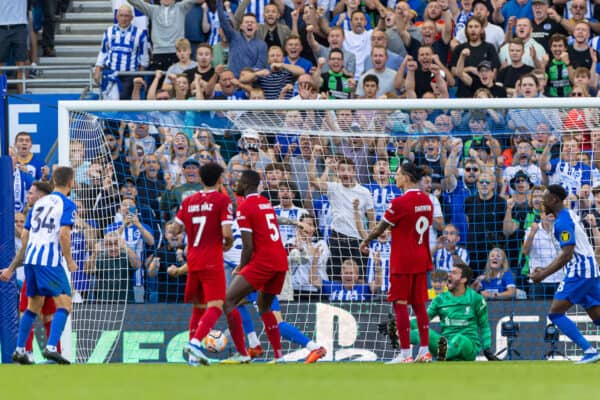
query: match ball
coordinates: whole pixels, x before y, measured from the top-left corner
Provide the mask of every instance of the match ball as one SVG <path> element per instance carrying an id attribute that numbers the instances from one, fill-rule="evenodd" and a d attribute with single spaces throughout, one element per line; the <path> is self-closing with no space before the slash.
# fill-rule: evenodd
<path id="1" fill-rule="evenodd" d="M 224 333 L 218 330 L 211 330 L 205 338 L 204 341 L 204 345 L 205 349 L 212 353 L 216 353 L 220 352 L 224 350 L 228 342 L 227 338 Z"/>

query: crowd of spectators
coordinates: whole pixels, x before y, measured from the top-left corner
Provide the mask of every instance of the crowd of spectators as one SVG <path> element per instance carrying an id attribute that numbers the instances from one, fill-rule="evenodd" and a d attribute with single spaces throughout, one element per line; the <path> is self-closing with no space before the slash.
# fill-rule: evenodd
<path id="1" fill-rule="evenodd" d="M 427 167 L 430 172 L 419 184 L 434 203 L 434 224 L 428 229 L 437 282 L 458 256 L 478 273 L 473 286 L 489 299 L 540 298 L 551 295 L 562 278 L 559 272 L 537 286 L 526 277 L 531 268 L 543 268 L 560 250 L 553 236 L 553 217 L 543 211 L 542 198 L 546 184 L 560 183 L 571 193 L 565 204 L 578 213 L 596 249 L 600 249 L 600 171 L 597 167 L 600 138 L 593 128 L 599 120 L 595 110 L 419 110 L 389 113 L 342 109 L 332 112 L 290 111 L 279 115 L 280 133 L 249 128 L 238 130 L 231 119 L 268 121 L 267 114 L 185 113 L 186 127 L 177 129 L 160 123 L 170 116 L 153 116 L 148 123 L 106 123 L 104 132 L 109 154 L 93 158 L 85 141 L 71 140 L 71 157 L 79 179 L 74 195 L 81 204 L 79 216 L 83 242 L 80 261 L 82 269 L 75 285 L 85 300 L 97 297 L 100 273 L 121 239 L 129 252 L 120 254 L 119 262 L 127 264 L 131 302 L 181 302 L 185 278 L 174 271 L 185 262 L 186 239 L 171 222 L 183 198 L 203 188 L 198 169 L 204 162 L 215 161 L 227 168 L 224 190 L 238 204 L 234 192 L 240 172 L 251 167 L 263 174 L 263 194 L 271 200 L 279 216 L 295 224 L 279 224 L 289 254 L 290 280 L 296 298 L 321 298 L 339 301 L 383 299 L 389 285 L 389 233 L 373 242 L 368 257 L 360 253 L 357 246 L 400 190 L 393 185 L 395 171 L 406 159 Z M 307 0 L 230 2 L 194 0 L 149 2 L 130 0 L 116 8 L 117 23 L 105 31 L 95 76 L 109 98 L 154 100 L 185 99 L 275 99 L 283 101 L 331 99 L 540 97 L 595 95 L 597 91 L 596 38 L 600 25 L 594 17 L 600 10 L 590 1 L 499 0 L 495 1 L 416 0 L 381 3 L 377 0 L 328 2 Z M 30 154 L 31 139 L 25 132 L 15 144 L 15 191 L 24 209 L 31 172 L 36 179 L 47 179 L 49 172 L 35 166 Z M 147 69 L 155 70 L 151 79 L 119 72 Z M 137 13 L 146 15 L 146 22 L 135 22 Z"/>
<path id="2" fill-rule="evenodd" d="M 55 43 L 56 27 L 58 21 L 71 7 L 72 0 L 13 0 L 0 2 L 0 66 L 10 63 L 19 66 L 30 65 L 34 68 L 39 60 L 39 48 L 41 47 L 43 57 L 56 57 Z M 30 78 L 35 78 L 37 71 L 33 68 L 28 71 Z M 22 79 L 24 71 L 20 70 L 16 74 L 18 79 Z M 18 85 L 18 91 L 22 93 L 22 86 Z"/>

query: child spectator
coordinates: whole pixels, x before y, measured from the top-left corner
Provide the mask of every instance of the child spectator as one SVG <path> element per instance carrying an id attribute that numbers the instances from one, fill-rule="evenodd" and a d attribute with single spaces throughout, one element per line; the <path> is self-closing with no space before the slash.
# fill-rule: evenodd
<path id="1" fill-rule="evenodd" d="M 443 293 L 448 291 L 447 285 L 448 277 L 448 272 L 440 270 L 434 270 L 431 274 L 431 288 L 428 289 L 428 299 L 433 300 L 437 296 Z"/>

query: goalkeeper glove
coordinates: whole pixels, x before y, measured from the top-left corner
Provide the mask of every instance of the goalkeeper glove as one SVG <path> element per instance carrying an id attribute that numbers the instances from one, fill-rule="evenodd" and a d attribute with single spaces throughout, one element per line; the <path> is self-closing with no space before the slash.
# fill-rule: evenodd
<path id="1" fill-rule="evenodd" d="M 491 349 L 487 348 L 489 349 L 484 349 L 483 352 L 484 356 L 486 357 L 488 361 L 501 361 L 491 350 Z"/>
<path id="2" fill-rule="evenodd" d="M 388 336 L 390 338 L 390 342 L 393 348 L 399 348 L 399 343 L 397 333 L 396 324 L 393 315 L 389 314 L 388 316 L 388 320 L 382 322 L 378 324 L 378 330 L 380 334 Z"/>

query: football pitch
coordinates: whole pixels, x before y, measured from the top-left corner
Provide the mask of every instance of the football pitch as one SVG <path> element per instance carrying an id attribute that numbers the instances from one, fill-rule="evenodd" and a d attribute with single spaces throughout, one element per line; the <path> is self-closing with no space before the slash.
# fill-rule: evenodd
<path id="1" fill-rule="evenodd" d="M 529 399 L 600 399 L 600 364 L 578 366 L 568 362 L 525 362 L 434 363 L 426 365 L 384 365 L 380 363 L 319 363 L 315 365 L 292 364 L 278 365 L 255 364 L 234 366 L 226 365 L 193 368 L 185 365 L 155 364 L 74 365 L 68 366 L 46 365 L 27 366 L 7 365 L 0 366 L 0 399 L 58 399 L 105 400 L 120 399 L 137 400 L 160 399 L 238 399 L 242 400 L 263 399 L 285 400 L 298 399 L 420 399 L 460 400 L 469 399 L 499 399 L 506 400 Z"/>

